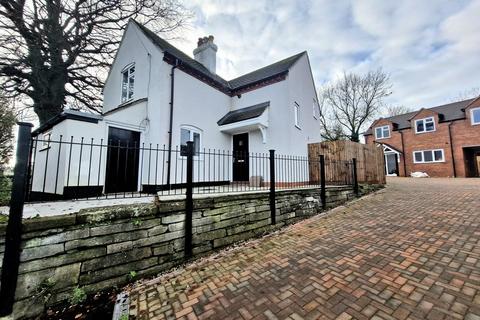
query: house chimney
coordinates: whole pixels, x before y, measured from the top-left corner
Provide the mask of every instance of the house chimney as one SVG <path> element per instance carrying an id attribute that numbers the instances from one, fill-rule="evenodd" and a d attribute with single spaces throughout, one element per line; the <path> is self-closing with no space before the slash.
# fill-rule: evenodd
<path id="1" fill-rule="evenodd" d="M 201 38 L 198 39 L 197 48 L 193 52 L 195 60 L 199 62 L 205 66 L 209 71 L 215 74 L 216 72 L 216 54 L 218 47 L 213 43 L 214 38 L 211 34 L 210 36 Z"/>

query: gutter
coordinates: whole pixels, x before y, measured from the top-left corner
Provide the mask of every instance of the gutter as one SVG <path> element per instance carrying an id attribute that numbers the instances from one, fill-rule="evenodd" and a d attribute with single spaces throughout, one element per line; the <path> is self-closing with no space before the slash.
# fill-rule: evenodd
<path id="1" fill-rule="evenodd" d="M 167 172 L 167 185 L 171 186 L 171 167 L 172 147 L 173 124 L 174 102 L 174 83 L 175 77 L 174 79 L 175 74 L 174 72 L 177 67 L 178 67 L 179 63 L 178 64 L 178 59 L 175 59 L 175 64 L 172 66 L 170 75 L 171 81 L 170 104 L 169 130 L 168 133 L 168 149 Z"/>
<path id="2" fill-rule="evenodd" d="M 457 176 L 456 169 L 456 165 L 454 153 L 452 137 L 451 130 L 451 126 L 453 122 L 450 122 L 448 126 L 449 137 L 450 147 L 450 148 L 452 159 L 453 174 L 456 179 Z"/>

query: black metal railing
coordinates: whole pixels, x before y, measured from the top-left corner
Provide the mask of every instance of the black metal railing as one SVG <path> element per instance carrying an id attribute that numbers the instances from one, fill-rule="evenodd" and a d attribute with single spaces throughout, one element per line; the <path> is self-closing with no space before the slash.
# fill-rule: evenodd
<path id="1" fill-rule="evenodd" d="M 280 189 L 319 188 L 322 206 L 326 207 L 326 190 L 329 185 L 351 185 L 358 196 L 358 187 L 355 159 L 344 161 L 325 159 L 324 155 L 317 158 L 277 154 L 271 149 L 268 153 L 246 152 L 233 152 L 224 150 L 195 148 L 194 142 L 189 142 L 184 146 L 169 150 L 164 146 L 141 143 L 124 143 L 71 137 L 67 140 L 60 136 L 58 140 L 44 140 L 31 136 L 32 124 L 19 123 L 16 159 L 13 180 L 3 177 L 0 192 L 10 193 L 8 224 L 6 230 L 5 245 L 0 292 L 0 317 L 12 312 L 20 260 L 23 206 L 25 202 L 70 199 L 105 199 L 150 196 L 154 194 L 163 195 L 185 195 L 185 257 L 192 257 L 193 197 L 194 193 L 225 193 L 264 190 L 268 191 L 272 226 L 277 223 L 276 192 Z"/>
<path id="2" fill-rule="evenodd" d="M 169 151 L 165 145 L 108 141 L 70 137 L 65 140 L 61 135 L 58 140 L 44 140 L 34 137 L 31 142 L 31 150 L 27 201 L 52 201 L 66 199 L 105 199 L 150 196 L 157 193 L 161 196 L 185 194 L 187 185 L 187 146 L 176 147 Z M 267 153 L 257 152 L 237 152 L 208 148 L 194 148 L 192 156 L 192 194 L 225 193 L 270 190 L 273 182 L 275 189 L 322 187 L 321 163 L 320 159 L 303 156 L 276 154 L 273 150 Z M 346 161 L 323 159 L 325 185 L 354 185 L 353 161 Z"/>

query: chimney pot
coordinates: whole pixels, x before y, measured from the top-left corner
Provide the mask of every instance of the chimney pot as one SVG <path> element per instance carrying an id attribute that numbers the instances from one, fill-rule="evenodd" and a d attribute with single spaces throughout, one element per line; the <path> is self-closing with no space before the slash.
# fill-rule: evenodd
<path id="1" fill-rule="evenodd" d="M 211 35 L 198 38 L 197 47 L 193 52 L 195 60 L 199 62 L 205 66 L 211 73 L 216 73 L 216 57 L 217 47 L 214 42 L 214 36 L 212 35 Z"/>

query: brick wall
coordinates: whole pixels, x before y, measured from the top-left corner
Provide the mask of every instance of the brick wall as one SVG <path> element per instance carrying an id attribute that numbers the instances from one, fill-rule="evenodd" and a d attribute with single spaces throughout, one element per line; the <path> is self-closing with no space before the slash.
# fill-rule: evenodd
<path id="1" fill-rule="evenodd" d="M 28 219 L 24 219 L 20 273 L 17 286 L 14 319 L 41 314 L 45 304 L 49 305 L 69 298 L 74 287 L 80 287 L 88 293 L 128 283 L 127 276 L 133 270 L 141 277 L 151 276 L 184 262 L 184 200 L 163 201 L 158 204 L 129 205 L 83 210 L 76 214 Z M 305 189 L 293 191 L 277 191 L 277 225 L 271 226 L 268 193 L 262 192 L 195 199 L 193 219 L 193 253 L 197 256 L 242 240 L 258 236 L 318 213 L 321 209 L 319 189 Z M 348 187 L 335 187 L 327 189 L 328 206 L 333 207 L 353 197 L 352 189 Z M 5 225 L 0 225 L 0 258 L 3 258 Z M 377 185 L 363 188 L 364 193 L 377 188 Z M 52 286 L 42 292 L 48 280 Z"/>
<path id="2" fill-rule="evenodd" d="M 449 134 L 449 125 L 451 128 L 456 174 L 459 178 L 467 176 L 464 154 L 464 147 L 480 146 L 480 125 L 471 125 L 470 112 L 466 112 L 466 119 L 462 119 L 450 122 L 439 123 L 439 115 L 428 109 L 424 109 L 415 116 L 411 121 L 412 127 L 408 129 L 404 129 L 400 131 L 392 131 L 392 123 L 385 119 L 381 119 L 375 122 L 372 126 L 373 135 L 366 135 L 366 144 L 372 144 L 376 142 L 389 144 L 396 149 L 403 152 L 400 158 L 399 169 L 401 176 L 405 176 L 404 162 L 406 167 L 406 175 L 409 176 L 411 172 L 419 171 L 426 172 L 433 177 L 454 177 L 453 162 Z M 440 163 L 432 163 L 416 164 L 413 160 L 413 152 L 423 150 L 431 150 L 434 149 L 444 149 L 445 161 Z M 435 118 L 436 131 L 424 133 L 416 134 L 413 126 L 416 119 L 426 118 L 431 116 Z M 375 140 L 374 132 L 374 128 L 383 125 L 390 125 L 391 131 L 391 138 Z M 470 108 L 480 106 L 480 101 L 470 107 Z M 403 134 L 404 150 L 402 146 L 401 134 Z"/>

